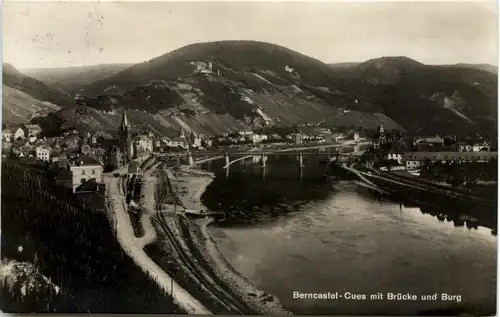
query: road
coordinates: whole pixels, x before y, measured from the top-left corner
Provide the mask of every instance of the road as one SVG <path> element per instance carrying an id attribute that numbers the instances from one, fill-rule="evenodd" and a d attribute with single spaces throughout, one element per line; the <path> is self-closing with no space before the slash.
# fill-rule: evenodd
<path id="1" fill-rule="evenodd" d="M 173 296 L 175 302 L 190 314 L 211 314 L 211 312 L 179 285 L 150 258 L 143 249 L 145 245 L 152 242 L 157 237 L 155 233 L 148 215 L 143 216 L 142 223 L 145 234 L 142 238 L 136 238 L 132 226 L 130 219 L 126 210 L 125 197 L 119 193 L 120 179 L 105 175 L 104 180 L 107 192 L 110 198 L 110 205 L 108 206 L 116 221 L 117 238 L 122 248 L 144 272 L 154 279 L 159 286 L 167 293 Z M 172 286 L 175 290 L 172 295 Z"/>

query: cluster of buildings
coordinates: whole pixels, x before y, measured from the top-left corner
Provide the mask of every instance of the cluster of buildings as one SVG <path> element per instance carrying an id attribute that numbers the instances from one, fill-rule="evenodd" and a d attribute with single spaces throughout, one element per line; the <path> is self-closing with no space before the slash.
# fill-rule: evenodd
<path id="1" fill-rule="evenodd" d="M 28 159 L 34 159 L 50 163 L 56 163 L 63 154 L 81 153 L 94 155 L 102 160 L 104 150 L 100 147 L 97 134 L 93 135 L 89 133 L 85 135 L 81 135 L 76 131 L 67 132 L 60 136 L 47 138 L 40 136 L 41 129 L 36 125 L 26 125 L 27 132 L 22 136 L 19 128 L 13 135 L 12 132 L 15 129 L 4 129 L 2 135 L 2 154 L 4 157 L 9 156 Z M 17 139 L 11 136 L 17 134 Z"/>
<path id="2" fill-rule="evenodd" d="M 388 135 L 384 130 L 383 126 L 380 125 L 377 133 L 373 139 L 373 148 L 381 151 L 385 160 L 398 163 L 395 168 L 404 169 L 411 172 L 421 169 L 424 165 L 437 162 L 448 163 L 483 162 L 487 162 L 493 159 L 497 159 L 497 152 L 488 141 L 484 140 L 473 142 L 460 142 L 456 141 L 456 137 L 450 137 L 446 141 L 444 137 L 438 135 L 429 137 L 411 137 L 399 135 Z"/>
<path id="3" fill-rule="evenodd" d="M 7 142 L 12 142 L 15 140 L 31 140 L 31 143 L 35 141 L 37 136 L 41 133 L 41 127 L 38 125 L 33 125 L 23 124 L 13 128 L 9 128 L 3 129 L 2 134 L 2 141 Z"/>
<path id="4" fill-rule="evenodd" d="M 333 131 L 328 128 L 321 128 L 304 126 L 304 127 L 293 128 L 287 129 L 291 131 L 284 131 L 263 133 L 259 133 L 248 130 L 239 131 L 238 133 L 215 138 L 214 140 L 217 145 L 238 144 L 246 144 L 251 143 L 255 144 L 262 143 L 270 143 L 285 142 L 289 143 L 302 144 L 310 142 L 322 143 L 331 142 L 341 142 L 347 140 L 352 140 L 356 142 L 359 142 L 363 140 L 360 136 L 359 132 L 353 131 L 349 133 L 342 133 Z"/>
<path id="5" fill-rule="evenodd" d="M 113 170 L 129 163 L 142 154 L 165 151 L 173 148 L 183 150 L 206 147 L 211 145 L 211 140 L 195 133 L 186 134 L 182 129 L 175 138 L 157 137 L 151 133 L 132 135 L 131 127 L 124 111 L 116 138 L 103 132 L 81 134 L 75 130 L 66 132 L 60 136 L 48 138 L 41 136 L 42 129 L 37 125 L 22 125 L 12 128 L 2 129 L 2 155 L 28 160 L 40 161 L 59 166 L 59 170 L 56 179 L 59 184 L 65 186 L 75 192 L 82 190 L 81 186 L 85 184 L 86 191 L 91 187 L 89 181 L 98 184 L 92 186 L 97 190 L 103 189 L 97 185 L 102 184 L 102 176 L 105 169 Z"/>

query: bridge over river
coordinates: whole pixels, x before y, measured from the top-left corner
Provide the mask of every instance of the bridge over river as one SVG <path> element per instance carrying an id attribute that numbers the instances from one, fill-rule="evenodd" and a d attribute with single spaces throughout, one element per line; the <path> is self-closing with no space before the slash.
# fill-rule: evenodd
<path id="1" fill-rule="evenodd" d="M 320 150 L 317 152 L 304 152 L 304 150 L 308 150 L 311 148 L 303 148 L 295 149 L 291 149 L 277 150 L 269 150 L 256 149 L 247 151 L 237 152 L 211 151 L 199 151 L 175 153 L 165 153 L 157 154 L 158 157 L 162 158 L 177 158 L 178 164 L 179 166 L 181 162 L 181 158 L 187 157 L 188 161 L 188 165 L 197 165 L 209 162 L 214 160 L 225 159 L 225 163 L 224 168 L 227 169 L 236 162 L 252 158 L 259 158 L 262 167 L 266 167 L 267 156 L 293 156 L 297 157 L 299 167 L 303 167 L 303 156 L 328 156 L 328 160 L 331 162 L 338 162 L 345 163 L 350 162 L 354 159 L 361 156 L 364 152 L 360 151 L 345 153 L 340 152 L 339 149 L 328 149 Z"/>

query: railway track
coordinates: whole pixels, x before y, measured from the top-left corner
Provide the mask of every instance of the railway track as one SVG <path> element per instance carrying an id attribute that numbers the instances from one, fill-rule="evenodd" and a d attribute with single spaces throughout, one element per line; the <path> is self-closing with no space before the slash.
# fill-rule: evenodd
<path id="1" fill-rule="evenodd" d="M 218 299 L 223 305 L 233 313 L 238 314 L 259 314 L 250 305 L 234 297 L 231 291 L 217 283 L 218 277 L 212 272 L 200 269 L 200 265 L 196 259 L 180 245 L 174 233 L 163 218 L 160 207 L 162 203 L 156 204 L 157 208 L 155 216 L 151 218 L 162 230 L 171 242 L 173 247 L 179 258 L 184 265 L 189 274 L 195 278 L 200 284 L 205 286 L 206 291 L 213 297 Z M 164 170 L 160 170 L 161 181 L 165 183 L 163 193 L 157 191 L 157 197 L 163 200 L 167 195 L 171 194 L 177 202 L 178 200 L 172 188 L 172 186 Z"/>

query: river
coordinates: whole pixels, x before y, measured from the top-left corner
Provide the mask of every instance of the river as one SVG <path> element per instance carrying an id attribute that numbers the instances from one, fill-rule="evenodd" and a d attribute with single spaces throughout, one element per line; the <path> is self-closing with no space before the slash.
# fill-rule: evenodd
<path id="1" fill-rule="evenodd" d="M 469 229 L 465 226 L 457 227 L 454 223 L 422 212 L 418 206 L 405 206 L 396 202 L 380 201 L 365 189 L 348 182 L 324 177 L 331 172 L 327 164 L 322 164 L 321 156 L 304 157 L 305 167 L 300 175 L 296 157 L 269 156 L 264 175 L 256 158 L 232 165 L 228 176 L 222 168 L 223 162 L 212 162 L 201 167 L 216 173 L 217 177 L 201 198 L 210 209 L 225 209 L 229 215 L 227 220 L 212 227 L 211 232 L 224 255 L 234 268 L 260 288 L 280 298 L 284 306 L 295 314 L 350 314 L 376 315 L 385 314 L 404 315 L 429 314 L 493 314 L 496 310 L 496 237 L 486 228 Z M 294 299 L 293 292 L 312 293 L 366 294 L 367 300 L 329 299 Z M 387 299 L 387 293 L 408 293 L 417 295 L 419 300 L 370 300 L 370 295 L 379 292 Z M 461 300 L 441 300 L 442 293 L 461 296 Z M 421 295 L 438 293 L 438 300 L 420 300 Z"/>

